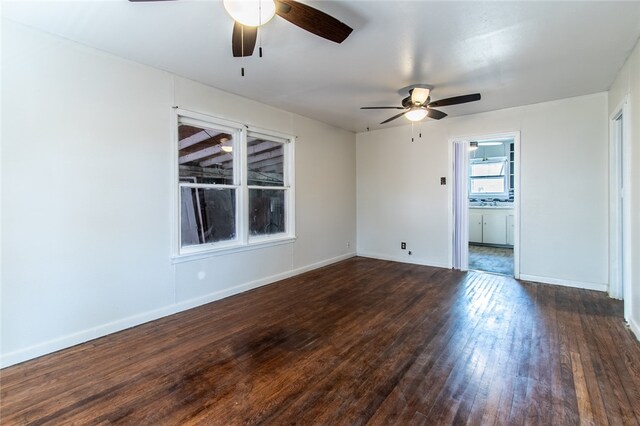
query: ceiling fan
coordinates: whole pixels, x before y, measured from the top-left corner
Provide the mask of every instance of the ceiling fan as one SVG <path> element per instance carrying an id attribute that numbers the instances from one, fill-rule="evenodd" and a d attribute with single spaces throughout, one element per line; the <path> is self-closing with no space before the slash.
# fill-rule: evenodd
<path id="1" fill-rule="evenodd" d="M 447 114 L 438 110 L 433 109 L 432 107 L 442 107 L 477 101 L 481 99 L 481 95 L 478 93 L 458 96 L 443 99 L 435 101 L 431 101 L 430 94 L 430 88 L 424 87 L 415 87 L 409 91 L 409 96 L 402 100 L 402 106 L 398 106 L 392 107 L 388 106 L 370 107 L 361 107 L 361 109 L 400 109 L 404 111 L 380 123 L 384 124 L 396 119 L 404 115 L 409 121 L 419 121 L 426 117 L 439 120 L 447 116 Z"/>
<path id="2" fill-rule="evenodd" d="M 352 33 L 352 28 L 333 17 L 312 7 L 294 0 L 223 0 L 224 7 L 235 21 L 232 34 L 232 51 L 234 57 L 252 56 L 256 43 L 258 28 L 268 22 L 274 15 L 278 15 L 301 28 L 318 36 L 337 43 L 342 43 Z M 132 2 L 163 1 L 165 0 L 128 0 Z"/>

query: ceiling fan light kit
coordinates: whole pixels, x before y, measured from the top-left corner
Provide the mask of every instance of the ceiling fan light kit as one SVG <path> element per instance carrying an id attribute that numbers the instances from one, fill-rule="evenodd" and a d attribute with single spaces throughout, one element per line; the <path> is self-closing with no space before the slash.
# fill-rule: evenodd
<path id="1" fill-rule="evenodd" d="M 426 88 L 416 87 L 410 91 L 411 101 L 414 105 L 422 105 L 426 103 L 429 99 L 430 89 Z"/>
<path id="2" fill-rule="evenodd" d="M 251 27 L 257 27 L 265 24 L 271 20 L 275 15 L 276 11 L 276 6 L 274 0 L 223 0 L 223 4 L 226 10 L 233 19 L 243 25 Z"/>
<path id="3" fill-rule="evenodd" d="M 427 108 L 415 107 L 405 113 L 404 115 L 408 120 L 413 122 L 422 120 L 423 119 L 427 116 Z"/>

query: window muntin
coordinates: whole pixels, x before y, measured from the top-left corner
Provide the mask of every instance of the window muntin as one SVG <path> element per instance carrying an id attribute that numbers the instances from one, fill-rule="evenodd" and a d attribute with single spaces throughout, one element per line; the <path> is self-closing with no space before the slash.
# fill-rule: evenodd
<path id="1" fill-rule="evenodd" d="M 491 159 L 472 161 L 469 167 L 469 186 L 470 184 L 469 192 L 471 197 L 483 197 L 508 198 L 509 194 L 508 171 L 508 163 L 507 158 L 499 157 Z"/>
<path id="2" fill-rule="evenodd" d="M 230 250 L 258 244 L 267 244 L 294 238 L 293 210 L 292 169 L 293 138 L 262 131 L 247 131 L 246 126 L 178 110 L 177 145 L 178 223 L 177 256 L 213 251 Z"/>

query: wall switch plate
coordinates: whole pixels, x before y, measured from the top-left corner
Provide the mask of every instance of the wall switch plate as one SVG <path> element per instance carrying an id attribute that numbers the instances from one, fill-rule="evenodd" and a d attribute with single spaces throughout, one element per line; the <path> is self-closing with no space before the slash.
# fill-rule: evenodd
<path id="1" fill-rule="evenodd" d="M 446 185 L 446 177 L 441 177 L 440 180 L 440 184 L 442 185 Z"/>
<path id="2" fill-rule="evenodd" d="M 406 249 L 406 242 L 401 242 L 401 249 L 404 249 L 402 250 Z"/>

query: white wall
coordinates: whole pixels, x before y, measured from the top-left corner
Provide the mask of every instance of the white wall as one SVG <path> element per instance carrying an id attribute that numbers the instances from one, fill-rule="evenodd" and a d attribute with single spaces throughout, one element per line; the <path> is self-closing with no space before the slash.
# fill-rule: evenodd
<path id="1" fill-rule="evenodd" d="M 422 138 L 411 142 L 411 129 L 409 125 L 357 134 L 358 255 L 450 267 L 451 240 L 449 186 L 440 186 L 440 177 L 446 176 L 451 183 L 450 139 L 517 131 L 521 131 L 521 220 L 520 273 L 523 278 L 545 282 L 606 290 L 608 285 L 608 187 L 607 96 L 605 92 L 586 96 L 460 117 L 451 117 L 441 121 L 429 121 L 422 124 Z M 412 254 L 400 249 L 400 241 L 406 241 Z"/>
<path id="2" fill-rule="evenodd" d="M 1 322 L 2 365 L 5 366 L 263 284 L 353 255 L 356 236 L 355 171 L 355 135 L 303 117 L 270 107 L 12 23 L 2 21 L 2 253 Z M 296 196 L 297 242 L 177 264 L 171 262 L 172 217 L 171 110 L 172 105 L 298 136 L 296 147 Z"/>
<path id="3" fill-rule="evenodd" d="M 640 198 L 640 43 L 637 43 L 634 50 L 627 60 L 610 89 L 608 95 L 609 114 L 615 113 L 614 109 L 618 108 L 624 98 L 628 95 L 629 108 L 628 127 L 630 132 L 627 136 L 631 151 L 630 170 L 631 222 L 631 245 L 630 249 L 631 253 L 631 295 L 624 295 L 632 300 L 629 320 L 631 328 L 639 339 L 640 337 Z"/>

